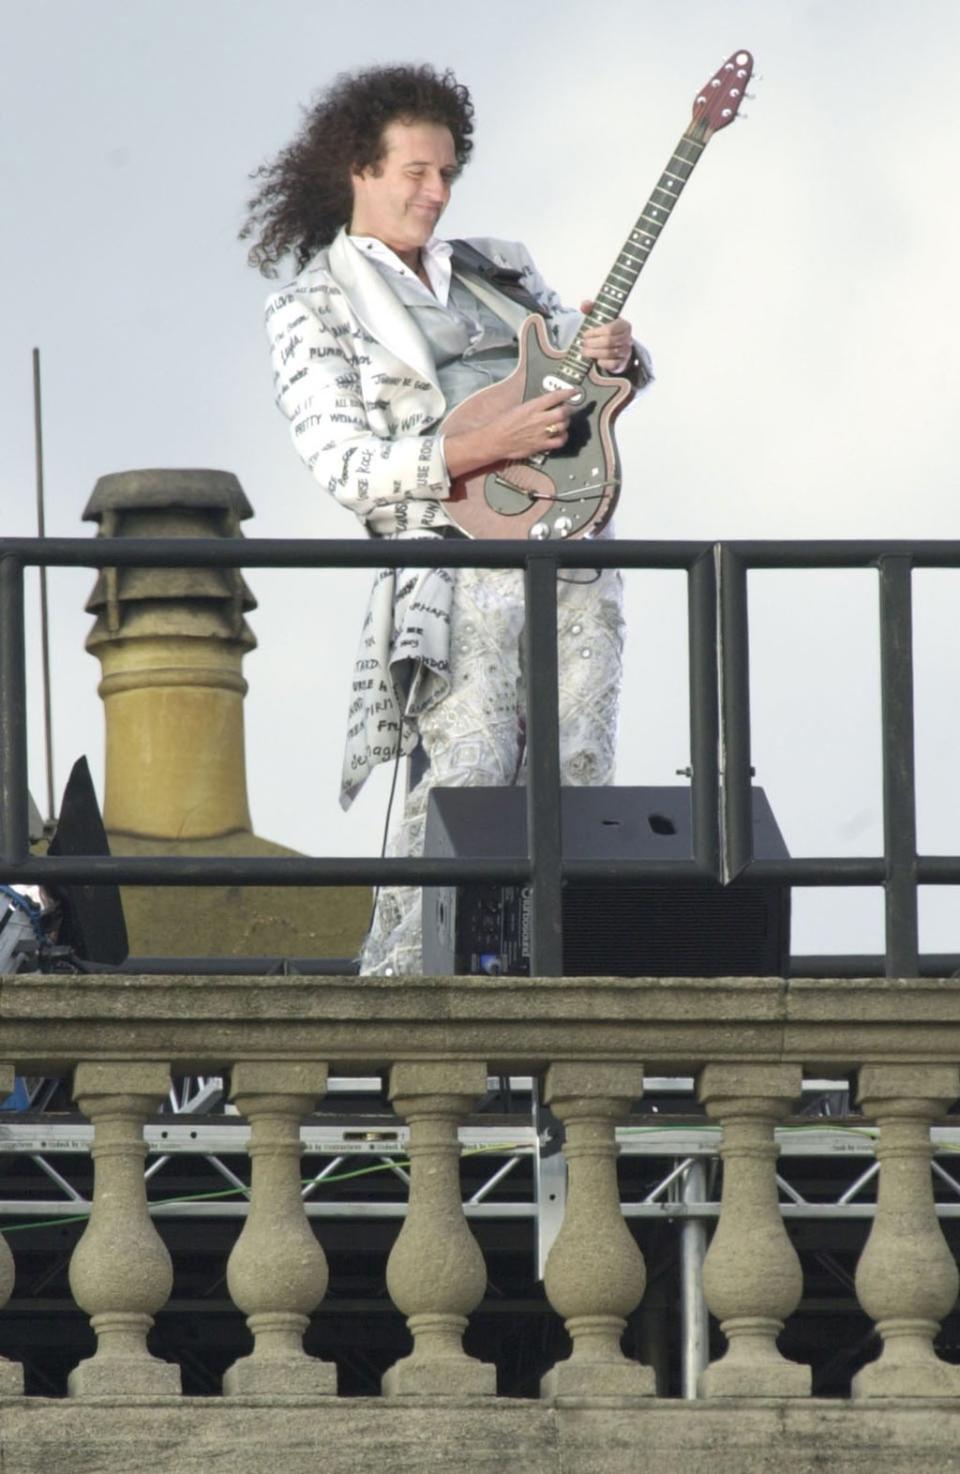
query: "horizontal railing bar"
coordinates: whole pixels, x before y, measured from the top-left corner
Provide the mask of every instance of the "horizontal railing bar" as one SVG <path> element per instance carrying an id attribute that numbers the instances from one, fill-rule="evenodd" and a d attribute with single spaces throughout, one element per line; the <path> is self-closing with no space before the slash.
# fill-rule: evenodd
<path id="1" fill-rule="evenodd" d="M 521 566 L 529 557 L 557 558 L 562 566 L 689 568 L 716 545 L 712 541 L 580 540 L 533 543 L 527 540 L 413 539 L 290 539 L 92 538 L 0 538 L 0 557 L 11 556 L 30 566 L 142 566 L 361 567 L 450 565 L 488 567 Z M 749 568 L 873 567 L 883 558 L 904 557 L 915 567 L 960 567 L 960 542 L 953 540 L 852 540 L 736 541 L 723 544 L 728 553 Z"/>
<path id="2" fill-rule="evenodd" d="M 756 883 L 787 883 L 798 886 L 827 886 L 880 885 L 885 883 L 887 876 L 886 861 L 881 857 L 792 857 L 788 859 L 753 861 L 736 879 Z M 960 885 L 960 857 L 920 857 L 917 862 L 917 879 L 922 885 Z"/>
<path id="3" fill-rule="evenodd" d="M 265 976 L 288 971 L 295 974 L 345 976 L 354 973 L 357 967 L 356 959 L 336 958 L 231 957 L 145 957 L 129 956 L 120 967 L 119 971 L 136 975 L 166 975 L 173 974 L 222 976 L 235 975 Z M 851 978 L 883 976 L 885 961 L 883 954 L 812 954 L 790 956 L 788 976 L 792 978 Z M 960 971 L 960 953 L 948 954 L 920 954 L 919 975 L 923 977 L 950 977 Z"/>
<path id="4" fill-rule="evenodd" d="M 418 857 L 391 858 L 238 857 L 165 855 L 129 857 L 101 856 L 33 856 L 16 866 L 0 866 L 0 883 L 59 884 L 79 883 L 142 885 L 160 884 L 325 886 L 370 884 L 443 885 L 458 882 L 525 884 L 533 874 L 531 863 L 524 858 Z M 654 884 L 679 881 L 718 884 L 716 878 L 694 861 L 578 859 L 564 862 L 565 880 L 613 886 L 627 882 Z"/>
<path id="5" fill-rule="evenodd" d="M 531 875 L 531 865 L 524 859 L 430 858 L 396 858 L 226 857 L 208 856 L 186 857 L 181 855 L 148 857 L 82 856 L 33 857 L 16 867 L 0 867 L 0 881 L 50 885 L 75 883 L 141 885 L 231 885 L 328 886 L 374 884 L 443 885 L 454 879 L 463 882 L 526 884 Z"/>
<path id="6" fill-rule="evenodd" d="M 914 567 L 960 567 L 960 540 L 858 540 L 815 540 L 779 541 L 753 540 L 724 542 L 724 549 L 749 568 L 872 567 L 882 559 L 900 557 L 908 559 Z"/>
<path id="7" fill-rule="evenodd" d="M 524 884 L 533 873 L 526 858 L 424 857 L 267 857 L 158 855 L 149 857 L 33 855 L 17 866 L 0 864 L 0 883 L 58 884 L 85 883 L 138 885 L 231 884 L 304 886 L 309 885 L 411 884 L 436 886 L 456 882 Z M 882 858 L 821 857 L 755 861 L 736 877 L 736 884 L 786 884 L 811 887 L 878 886 L 885 882 L 886 868 Z M 563 868 L 566 881 L 604 884 L 685 881 L 703 883 L 716 881 L 709 871 L 692 860 L 600 859 L 566 859 Z M 960 884 L 960 859 L 936 857 L 919 861 L 918 879 L 925 884 Z"/>
<path id="8" fill-rule="evenodd" d="M 11 555 L 25 565 L 100 568 L 108 566 L 277 568 L 446 566 L 459 567 L 522 567 L 530 559 L 547 557 L 565 567 L 628 567 L 688 569 L 712 549 L 711 542 L 620 540 L 581 540 L 540 543 L 524 540 L 418 539 L 351 539 L 159 538 L 0 538 L 0 558 Z"/>
<path id="9" fill-rule="evenodd" d="M 618 858 L 614 859 L 568 859 L 563 861 L 562 869 L 566 881 L 615 884 L 623 881 L 643 882 L 662 882 L 691 881 L 719 885 L 716 876 L 708 869 L 691 860 L 655 860 Z"/>
<path id="10" fill-rule="evenodd" d="M 222 976 L 235 975 L 266 976 L 290 973 L 306 976 L 317 975 L 341 976 L 355 974 L 358 966 L 356 959 L 269 956 L 265 957 L 193 957 L 129 956 L 117 970 L 136 975 L 158 975 L 181 974 L 203 976 Z"/>
<path id="11" fill-rule="evenodd" d="M 885 958 L 883 954 L 842 954 L 838 955 L 795 955 L 790 958 L 789 973 L 790 978 L 866 978 L 883 976 L 885 972 Z M 936 978 L 951 977 L 960 970 L 960 954 L 932 954 L 920 954 L 918 965 L 918 976 Z"/>
<path id="12" fill-rule="evenodd" d="M 194 975 L 199 976 L 276 976 L 289 974 L 307 976 L 350 976 L 356 973 L 358 964 L 355 958 L 335 957 L 331 958 L 268 956 L 262 957 L 130 956 L 113 971 L 142 976 Z M 884 954 L 799 954 L 790 957 L 788 976 L 792 978 L 870 978 L 884 975 Z M 918 976 L 933 978 L 951 977 L 960 971 L 960 953 L 920 954 Z M 103 964 L 97 963 L 97 970 L 104 970 Z"/>
<path id="13" fill-rule="evenodd" d="M 887 869 L 884 858 L 864 857 L 819 857 L 767 860 L 754 860 L 736 877 L 737 883 L 766 884 L 779 883 L 797 886 L 876 886 L 885 884 Z"/>

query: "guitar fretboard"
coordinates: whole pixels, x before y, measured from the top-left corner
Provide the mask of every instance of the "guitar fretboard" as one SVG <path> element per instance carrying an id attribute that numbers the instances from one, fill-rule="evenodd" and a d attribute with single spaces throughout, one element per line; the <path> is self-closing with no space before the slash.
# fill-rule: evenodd
<path id="1" fill-rule="evenodd" d="M 572 385 L 580 385 L 592 362 L 579 351 L 583 333 L 589 327 L 611 322 L 621 315 L 627 299 L 710 137 L 710 129 L 701 121 L 692 123 L 680 139 L 674 152 L 596 296 L 594 309 L 584 320 L 556 373 Z"/>

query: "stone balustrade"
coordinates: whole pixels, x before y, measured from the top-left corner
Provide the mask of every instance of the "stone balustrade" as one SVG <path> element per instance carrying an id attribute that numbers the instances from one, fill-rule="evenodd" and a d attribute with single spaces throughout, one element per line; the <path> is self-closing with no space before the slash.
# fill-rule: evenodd
<path id="1" fill-rule="evenodd" d="M 300 1190 L 300 1124 L 326 1090 L 327 1066 L 311 1062 L 242 1060 L 232 1070 L 232 1099 L 250 1123 L 251 1195 L 249 1216 L 228 1260 L 227 1279 L 232 1301 L 245 1312 L 255 1345 L 251 1355 L 235 1363 L 225 1374 L 223 1391 L 228 1394 L 336 1393 L 336 1367 L 306 1355 L 301 1344 L 311 1313 L 324 1297 L 329 1277 L 324 1253 L 308 1223 Z"/>
<path id="2" fill-rule="evenodd" d="M 223 1404 L 294 1397 L 337 1409 L 336 1368 L 304 1351 L 303 1334 L 327 1290 L 328 1267 L 300 1193 L 299 1128 L 326 1090 L 328 1072 L 387 1075 L 393 1110 L 409 1126 L 410 1194 L 406 1219 L 385 1267 L 387 1289 L 414 1343 L 383 1378 L 383 1400 L 397 1409 L 496 1403 L 496 1370 L 464 1351 L 463 1335 L 486 1287 L 486 1267 L 461 1205 L 457 1129 L 485 1088 L 487 1073 L 538 1074 L 548 1106 L 565 1127 L 568 1188 L 565 1217 L 546 1266 L 545 1294 L 569 1333 L 573 1349 L 543 1376 L 540 1407 L 634 1410 L 638 1418 L 660 1407 L 653 1371 L 622 1351 L 621 1333 L 645 1291 L 645 1262 L 619 1205 L 615 1129 L 643 1093 L 644 1074 L 693 1074 L 707 1116 L 722 1127 L 722 1209 L 702 1271 L 705 1297 L 727 1346 L 700 1378 L 700 1406 L 739 1416 L 751 1399 L 812 1408 L 810 1369 L 782 1356 L 776 1338 L 802 1295 L 801 1269 L 778 1208 L 776 1128 L 796 1102 L 804 1073 L 854 1080 L 864 1116 L 878 1128 L 879 1189 L 875 1220 L 857 1272 L 856 1295 L 882 1340 L 881 1356 L 858 1372 L 847 1407 L 896 1412 L 955 1401 L 960 1370 L 938 1358 L 933 1339 L 957 1297 L 958 1274 L 936 1216 L 930 1174 L 930 1129 L 960 1094 L 960 989 L 950 981 L 611 980 L 67 977 L 22 975 L 0 982 L 0 1092 L 19 1074 L 71 1075 L 76 1106 L 94 1125 L 95 1179 L 92 1216 L 71 1257 L 70 1285 L 96 1336 L 96 1351 L 70 1374 L 68 1403 L 182 1405 L 178 1368 L 149 1354 L 146 1334 L 170 1292 L 170 1260 L 147 1210 L 143 1128 L 174 1074 L 205 1072 L 230 1076 L 233 1101 L 250 1123 L 250 1209 L 226 1268 L 230 1295 L 247 1318 L 254 1349 L 225 1374 Z M 0 1360 L 0 1400 L 11 1406 L 23 1394 L 19 1366 Z M 14 1275 L 10 1249 L 0 1237 L 0 1299 L 9 1297 Z M 723 1470 L 729 1465 L 689 1455 L 685 1468 Z M 927 1469 L 912 1443 L 903 1467 Z M 621 1468 L 611 1455 L 592 1469 Z"/>
<path id="3" fill-rule="evenodd" d="M 800 1066 L 707 1064 L 698 1077 L 699 1095 L 710 1117 L 722 1123 L 723 1197 L 720 1217 L 702 1269 L 706 1301 L 729 1344 L 725 1355 L 705 1369 L 699 1387 L 703 1396 L 808 1396 L 811 1384 L 810 1369 L 785 1359 L 775 1346 L 786 1317 L 797 1307 L 803 1291 L 800 1261 L 786 1233 L 779 1208 L 774 1169 L 778 1154 L 773 1130 L 800 1095 L 802 1083 Z"/>
<path id="4" fill-rule="evenodd" d="M 175 1393 L 179 1391 L 178 1369 L 150 1355 L 145 1344 L 155 1314 L 168 1300 L 173 1280 L 171 1259 L 148 1213 L 143 1167 L 146 1153 L 143 1131 L 148 1116 L 157 1110 L 170 1084 L 169 1068 L 154 1061 L 82 1062 L 75 1067 L 74 1092 L 79 1109 L 93 1122 L 94 1193 L 91 1216 L 70 1260 L 70 1287 L 78 1305 L 87 1312 L 98 1341 L 96 1353 L 70 1373 L 69 1390 L 73 1395 Z"/>

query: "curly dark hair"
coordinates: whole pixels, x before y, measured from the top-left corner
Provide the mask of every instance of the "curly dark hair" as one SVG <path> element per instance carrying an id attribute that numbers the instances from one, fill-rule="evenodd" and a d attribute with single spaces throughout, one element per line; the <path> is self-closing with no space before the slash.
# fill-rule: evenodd
<path id="1" fill-rule="evenodd" d="M 299 270 L 350 221 L 354 202 L 350 174 L 375 165 L 384 157 L 383 131 L 392 121 L 429 122 L 446 126 L 452 134 L 458 167 L 462 169 L 472 152 L 473 108 L 468 89 L 448 69 L 441 74 L 426 64 L 372 68 L 339 75 L 306 113 L 304 125 L 298 137 L 271 162 L 260 166 L 250 177 L 263 183 L 248 203 L 247 219 L 239 239 L 255 238 L 247 259 L 266 276 L 275 277 L 277 264 L 292 251 Z"/>

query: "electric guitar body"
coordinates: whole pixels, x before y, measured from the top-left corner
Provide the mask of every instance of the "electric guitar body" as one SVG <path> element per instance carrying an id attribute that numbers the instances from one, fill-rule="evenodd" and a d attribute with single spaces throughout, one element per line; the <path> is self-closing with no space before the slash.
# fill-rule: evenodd
<path id="1" fill-rule="evenodd" d="M 494 462 L 455 481 L 446 509 L 462 531 L 473 537 L 565 538 L 598 533 L 611 516 L 620 480 L 619 457 L 612 429 L 615 418 L 634 395 L 630 380 L 603 374 L 592 364 L 579 386 L 566 444 L 553 452 L 521 462 Z M 534 313 L 521 324 L 518 365 L 509 377 L 469 396 L 444 419 L 441 432 L 450 434 L 482 428 L 492 418 L 553 389 L 574 387 L 558 374 L 566 353 L 550 346 L 545 320 Z"/>
<path id="2" fill-rule="evenodd" d="M 529 316 L 520 329 L 518 367 L 509 377 L 474 394 L 457 406 L 440 425 L 441 434 L 478 429 L 514 406 L 553 390 L 576 389 L 568 438 L 562 446 L 518 461 L 495 461 L 455 480 L 444 509 L 461 531 L 474 538 L 562 539 L 595 536 L 610 521 L 620 489 L 620 469 L 612 423 L 634 394 L 630 380 L 603 374 L 581 350 L 582 337 L 588 327 L 609 323 L 620 316 L 628 296 L 712 135 L 735 120 L 753 70 L 753 55 L 743 50 L 733 53 L 698 93 L 693 105 L 692 118 L 594 300 L 594 307 L 565 351 L 552 348 L 542 317 Z"/>

